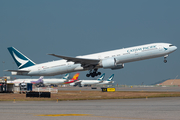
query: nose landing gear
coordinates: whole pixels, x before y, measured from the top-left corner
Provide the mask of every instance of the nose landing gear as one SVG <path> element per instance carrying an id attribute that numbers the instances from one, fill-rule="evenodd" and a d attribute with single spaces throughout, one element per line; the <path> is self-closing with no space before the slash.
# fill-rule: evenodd
<path id="1" fill-rule="evenodd" d="M 166 57 L 167 59 L 168 55 L 165 55 L 164 58 L 164 63 L 167 63 Z"/>
<path id="2" fill-rule="evenodd" d="M 164 63 L 167 63 L 167 60 L 164 60 Z"/>
<path id="3" fill-rule="evenodd" d="M 89 76 L 94 77 L 102 74 L 100 73 L 102 72 L 97 72 L 98 69 L 94 69 L 93 73 L 91 69 L 89 72 L 89 74 L 86 74 L 86 77 L 91 77 Z"/>

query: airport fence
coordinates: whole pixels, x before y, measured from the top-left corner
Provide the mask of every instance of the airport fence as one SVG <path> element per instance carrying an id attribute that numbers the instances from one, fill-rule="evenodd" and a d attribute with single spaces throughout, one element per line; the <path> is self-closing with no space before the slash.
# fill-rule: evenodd
<path id="1" fill-rule="evenodd" d="M 51 88 L 46 87 L 42 87 L 36 88 L 38 87 L 34 87 L 33 86 L 32 91 L 37 92 L 45 92 L 58 93 L 58 88 L 57 87 Z M 20 88 L 18 87 L 14 87 L 14 93 L 19 93 L 20 92 Z"/>

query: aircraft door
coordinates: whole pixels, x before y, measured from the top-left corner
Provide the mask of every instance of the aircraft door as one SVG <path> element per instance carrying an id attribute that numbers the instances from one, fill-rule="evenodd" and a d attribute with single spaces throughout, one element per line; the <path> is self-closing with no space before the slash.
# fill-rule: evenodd
<path id="1" fill-rule="evenodd" d="M 160 52 L 161 51 L 163 50 L 163 46 L 159 45 L 158 47 Z"/>

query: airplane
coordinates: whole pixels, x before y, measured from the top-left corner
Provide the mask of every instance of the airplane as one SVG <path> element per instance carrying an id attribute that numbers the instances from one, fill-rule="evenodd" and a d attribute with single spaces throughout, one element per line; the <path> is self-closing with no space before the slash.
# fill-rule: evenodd
<path id="1" fill-rule="evenodd" d="M 72 86 L 77 86 L 77 85 L 81 87 L 84 86 L 92 85 L 97 84 L 103 82 L 103 81 L 105 74 L 104 72 L 97 80 L 78 80 L 70 84 Z"/>
<path id="2" fill-rule="evenodd" d="M 78 73 L 74 75 L 72 79 L 68 80 L 68 78 L 69 74 L 66 74 L 65 77 L 64 77 L 61 79 L 51 78 L 53 79 L 43 79 L 43 84 L 45 85 L 49 85 L 53 84 L 56 85 L 69 84 L 68 82 L 70 82 L 70 83 L 78 79 L 79 73 Z"/>
<path id="3" fill-rule="evenodd" d="M 47 79 L 43 79 L 43 84 L 45 85 L 58 84 L 56 85 L 62 84 L 68 80 L 69 74 L 65 74 L 65 76 L 61 79 L 55 78 Z"/>
<path id="4" fill-rule="evenodd" d="M 27 83 L 38 84 L 43 82 L 42 78 L 43 80 L 43 76 L 41 76 L 38 80 L 36 79 L 16 79 L 12 81 L 7 81 L 7 83 L 14 83 L 15 86 L 19 86 L 20 83 Z"/>
<path id="5" fill-rule="evenodd" d="M 67 81 L 62 84 L 69 84 L 74 82 L 77 81 L 80 73 L 76 73 L 73 77 L 73 78 L 68 81 Z"/>
<path id="6" fill-rule="evenodd" d="M 132 47 L 114 50 L 92 54 L 82 56 L 70 57 L 53 54 L 48 54 L 62 59 L 64 60 L 57 60 L 55 61 L 38 64 L 36 64 L 31 60 L 16 49 L 13 47 L 9 47 L 8 49 L 10 53 L 18 67 L 18 70 L 7 70 L 5 71 L 10 71 L 13 75 L 17 75 L 36 76 L 51 76 L 68 73 L 80 71 L 85 71 L 89 70 L 89 73 L 85 75 L 88 77 L 94 77 L 101 74 L 101 72 L 97 72 L 99 68 L 110 69 L 115 70 L 124 68 L 124 64 L 127 63 L 137 61 L 154 58 L 160 57 L 164 56 L 164 63 L 168 62 L 167 61 L 166 59 L 170 53 L 174 52 L 177 48 L 177 47 L 171 44 L 167 43 L 154 43 L 150 44 L 147 44 L 139 46 Z"/>
<path id="7" fill-rule="evenodd" d="M 114 81 L 112 81 L 114 77 L 114 74 L 112 74 L 107 80 L 100 83 L 97 83 L 97 85 L 106 85 L 112 83 L 114 83 Z"/>

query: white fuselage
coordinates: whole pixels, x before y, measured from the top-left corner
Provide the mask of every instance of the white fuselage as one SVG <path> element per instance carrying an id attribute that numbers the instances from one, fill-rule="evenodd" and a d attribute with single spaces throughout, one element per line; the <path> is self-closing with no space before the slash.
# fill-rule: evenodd
<path id="1" fill-rule="evenodd" d="M 100 60 L 99 65 L 95 67 L 98 68 L 104 68 L 102 65 L 101 61 L 107 59 L 112 58 L 116 59 L 116 64 L 122 64 L 130 62 L 148 59 L 165 56 L 173 52 L 177 49 L 177 47 L 167 43 L 152 43 L 154 44 L 149 44 L 138 46 L 126 48 L 115 50 L 104 52 L 93 54 L 81 56 L 77 56 L 76 58 L 95 59 Z M 65 60 L 56 60 L 58 61 L 46 62 L 48 63 L 37 64 L 33 66 L 21 69 L 19 70 L 26 70 L 31 72 L 25 73 L 19 73 L 20 75 L 39 76 L 50 76 L 67 73 L 79 71 L 83 71 L 91 69 L 89 68 L 83 68 L 80 63 L 76 64 L 73 62 L 68 62 Z M 16 72 L 12 72 L 13 76 L 14 75 L 18 74 Z"/>
<path id="2" fill-rule="evenodd" d="M 81 85 L 81 86 L 88 85 L 92 85 L 97 84 L 103 81 L 95 80 L 79 80 Z"/>
<path id="3" fill-rule="evenodd" d="M 113 81 L 103 81 L 103 82 L 96 84 L 99 85 L 105 85 L 110 84 L 115 82 Z"/>
<path id="4" fill-rule="evenodd" d="M 51 78 L 53 79 L 43 79 L 43 84 L 47 85 L 56 84 L 57 85 L 64 84 L 64 82 L 68 81 L 65 79 L 57 79 Z"/>
<path id="5" fill-rule="evenodd" d="M 97 84 L 103 82 L 99 80 L 79 80 L 77 81 L 72 83 L 69 85 L 73 86 L 78 83 L 80 86 L 91 85 Z"/>
<path id="6" fill-rule="evenodd" d="M 20 83 L 31 83 L 31 81 L 37 81 L 39 79 L 14 79 L 16 80 L 8 81 L 6 82 L 9 83 L 14 83 L 15 86 L 19 86 Z"/>

